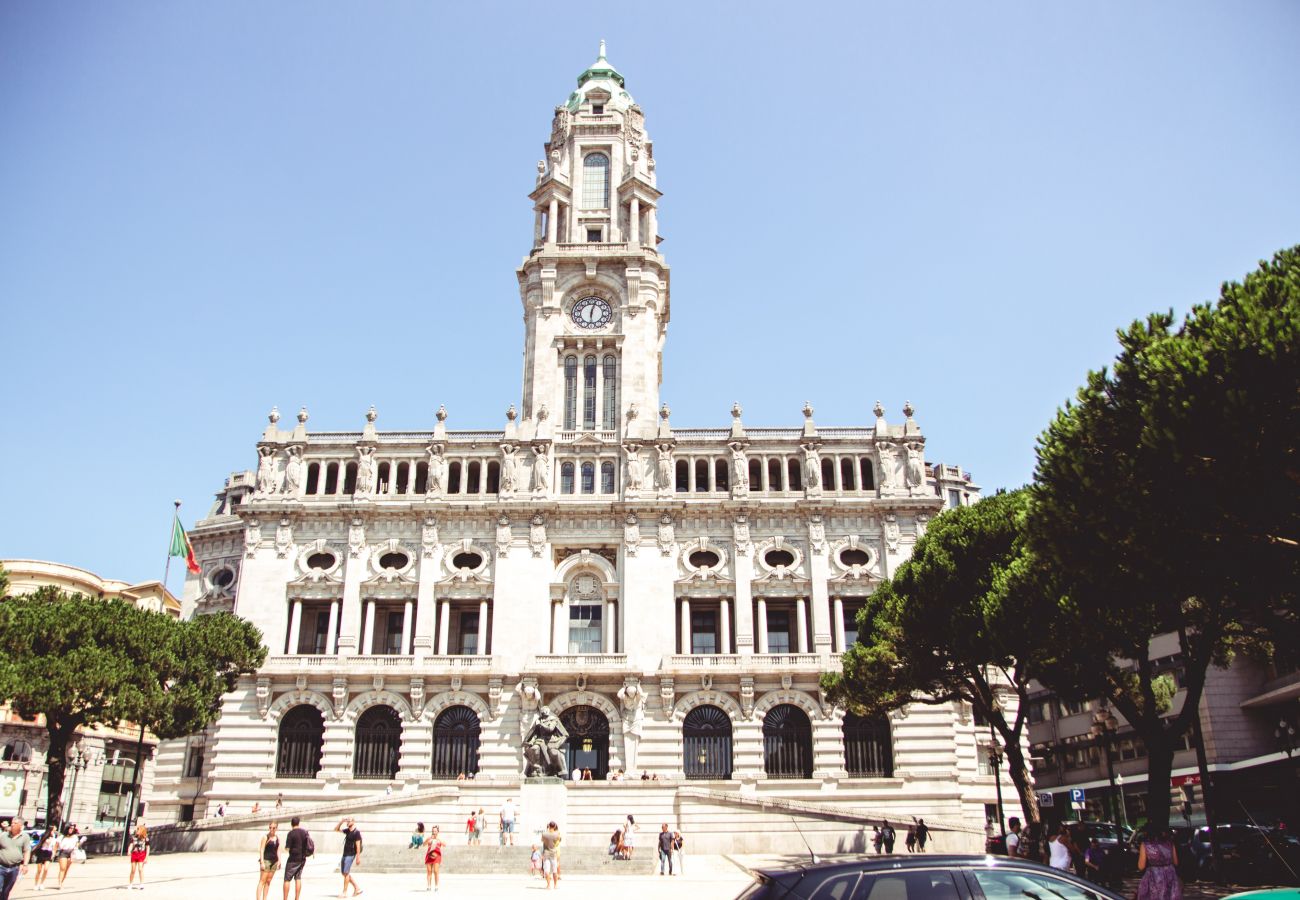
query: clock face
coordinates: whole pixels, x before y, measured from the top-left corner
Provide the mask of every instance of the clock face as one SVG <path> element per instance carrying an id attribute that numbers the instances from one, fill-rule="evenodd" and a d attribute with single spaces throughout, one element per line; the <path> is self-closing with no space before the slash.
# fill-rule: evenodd
<path id="1" fill-rule="evenodd" d="M 612 319 L 612 309 L 607 301 L 598 297 L 587 297 L 577 301 L 572 308 L 571 315 L 573 321 L 578 327 L 586 329 L 595 329 L 607 325 Z"/>

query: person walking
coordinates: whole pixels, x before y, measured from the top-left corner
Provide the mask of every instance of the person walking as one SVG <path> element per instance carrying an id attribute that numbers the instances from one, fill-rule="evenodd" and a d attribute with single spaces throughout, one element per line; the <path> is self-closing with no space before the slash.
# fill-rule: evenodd
<path id="1" fill-rule="evenodd" d="M 267 832 L 262 838 L 259 844 L 258 856 L 259 868 L 259 879 L 255 895 L 257 900 L 267 900 L 274 874 L 280 867 L 279 853 L 280 849 L 280 840 L 278 836 L 278 823 L 272 821 L 268 826 Z"/>
<path id="2" fill-rule="evenodd" d="M 1019 845 L 1021 841 L 1020 830 L 1021 832 L 1021 823 L 1018 817 L 1013 816 L 1009 818 L 1008 823 L 1009 832 L 1005 838 L 1005 850 L 1007 856 L 1014 857 L 1019 856 Z"/>
<path id="3" fill-rule="evenodd" d="M 346 817 L 336 824 L 335 831 L 342 831 L 344 838 L 344 843 L 340 866 L 340 872 L 342 876 L 342 885 L 339 897 L 346 897 L 348 886 L 352 887 L 352 896 L 360 895 L 363 891 L 350 873 L 353 868 L 360 864 L 360 858 L 363 847 L 361 832 L 356 826 L 354 817 Z"/>
<path id="4" fill-rule="evenodd" d="M 672 860 L 672 836 L 667 823 L 663 823 L 658 838 L 659 876 L 673 875 Z"/>
<path id="5" fill-rule="evenodd" d="M 879 854 L 882 852 L 883 842 L 883 836 L 880 826 L 873 826 L 873 830 L 872 843 L 875 853 Z"/>
<path id="6" fill-rule="evenodd" d="M 435 824 L 432 828 L 429 838 L 425 843 L 426 891 L 438 892 L 440 885 L 440 872 L 445 844 L 440 838 L 439 828 Z"/>
<path id="7" fill-rule="evenodd" d="M 499 816 L 502 845 L 514 846 L 514 839 L 516 816 L 516 812 L 513 799 L 508 798 L 502 805 L 499 811 Z"/>
<path id="8" fill-rule="evenodd" d="M 916 827 L 916 840 L 918 852 L 925 852 L 927 843 L 929 838 L 930 831 L 923 819 L 918 819 Z"/>
<path id="9" fill-rule="evenodd" d="M 562 839 L 557 825 L 554 821 L 550 821 L 541 836 L 542 850 L 542 872 L 546 885 L 547 890 L 558 888 L 559 847 Z"/>
<path id="10" fill-rule="evenodd" d="M 143 875 L 145 862 L 147 861 L 150 844 L 146 824 L 142 822 L 137 824 L 129 849 L 130 868 L 129 872 L 128 889 L 144 889 Z M 137 886 L 136 881 L 137 875 L 139 880 Z"/>
<path id="11" fill-rule="evenodd" d="M 905 839 L 905 846 L 908 853 L 914 853 L 915 851 L 917 839 L 915 825 L 909 827 Z"/>
<path id="12" fill-rule="evenodd" d="M 74 855 L 80 849 L 84 840 L 75 824 L 69 824 L 64 827 L 63 835 L 60 839 L 56 856 L 59 867 L 58 889 L 61 890 L 69 872 Z"/>
<path id="13" fill-rule="evenodd" d="M 283 800 L 283 794 L 278 792 L 275 807 L 277 811 L 282 809 L 284 805 Z"/>
<path id="14" fill-rule="evenodd" d="M 55 826 L 49 825 L 38 842 L 34 852 L 36 867 L 34 879 L 34 890 L 42 892 L 45 888 L 44 883 L 49 873 L 49 864 L 57 852 L 58 842 L 58 832 Z"/>
<path id="15" fill-rule="evenodd" d="M 1167 827 L 1160 830 L 1155 840 L 1143 841 L 1140 845 L 1137 867 L 1142 873 L 1137 892 L 1137 900 L 1182 900 L 1182 886 L 1177 872 L 1178 858 L 1172 832 Z"/>
<path id="16" fill-rule="evenodd" d="M 487 820 L 484 809 L 480 808 L 475 817 L 475 822 L 476 844 L 481 844 L 483 836 L 486 830 L 486 826 Z"/>
<path id="17" fill-rule="evenodd" d="M 887 820 L 883 824 L 882 833 L 882 840 L 886 854 L 892 854 L 894 851 L 894 847 L 896 839 L 896 832 Z"/>
<path id="18" fill-rule="evenodd" d="M 1049 839 L 1048 843 L 1049 863 L 1050 867 L 1064 871 L 1069 871 L 1071 867 L 1071 858 L 1069 833 L 1065 825 L 1060 825 Z"/>
<path id="19" fill-rule="evenodd" d="M 0 834 L 0 900 L 8 900 L 13 889 L 20 876 L 26 873 L 31 856 L 31 842 L 24 830 L 25 821 L 16 816 L 9 822 L 8 828 Z"/>
<path id="20" fill-rule="evenodd" d="M 684 838 L 679 830 L 673 830 L 673 847 L 675 874 L 680 875 L 684 875 Z"/>
<path id="21" fill-rule="evenodd" d="M 477 825 L 478 821 L 475 811 L 471 809 L 467 818 L 465 830 L 467 839 L 466 841 L 467 845 L 473 845 L 477 843 Z"/>
<path id="22" fill-rule="evenodd" d="M 287 900 L 291 881 L 295 886 L 295 900 L 301 897 L 302 883 L 302 875 L 307 858 L 314 855 L 315 849 L 314 843 L 308 831 L 300 826 L 300 817 L 294 815 L 291 819 L 291 829 L 284 842 L 286 857 L 283 879 L 283 900 Z"/>

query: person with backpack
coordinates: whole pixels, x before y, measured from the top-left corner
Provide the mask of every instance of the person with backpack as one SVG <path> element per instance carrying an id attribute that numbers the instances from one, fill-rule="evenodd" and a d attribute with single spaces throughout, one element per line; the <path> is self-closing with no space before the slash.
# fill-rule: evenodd
<path id="1" fill-rule="evenodd" d="M 294 816 L 291 820 L 291 829 L 284 842 L 286 857 L 283 879 L 283 900 L 288 900 L 290 881 L 295 884 L 295 900 L 299 900 L 302 888 L 302 875 L 306 860 L 315 853 L 315 845 L 308 831 L 300 826 L 300 817 Z"/>

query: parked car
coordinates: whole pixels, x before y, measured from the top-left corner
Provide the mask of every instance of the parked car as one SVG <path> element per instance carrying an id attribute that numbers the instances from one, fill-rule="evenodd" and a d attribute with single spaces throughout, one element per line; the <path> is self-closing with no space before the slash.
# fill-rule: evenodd
<path id="1" fill-rule="evenodd" d="M 1215 838 L 1219 846 L 1219 875 L 1226 880 L 1238 883 L 1289 883 L 1295 881 L 1292 870 L 1300 872 L 1300 838 L 1288 832 L 1245 823 L 1225 823 L 1215 826 Z M 1203 826 L 1195 830 L 1190 842 L 1190 850 L 1194 857 L 1198 876 L 1204 878 L 1213 876 L 1215 863 L 1212 853 L 1209 826 Z"/>
<path id="2" fill-rule="evenodd" d="M 1077 876 L 1028 861 L 998 856 L 948 855 L 880 856 L 873 855 L 781 868 L 763 868 L 751 870 L 755 880 L 738 895 L 738 900 L 960 900 L 1122 900 L 1121 896 Z"/>
<path id="3" fill-rule="evenodd" d="M 1133 830 L 1126 826 L 1115 823 L 1100 821 L 1067 821 L 1062 823 L 1071 829 L 1073 835 L 1077 838 L 1081 838 L 1085 842 L 1093 838 L 1097 839 L 1101 847 L 1108 851 L 1112 849 L 1122 849 L 1130 843 Z"/>

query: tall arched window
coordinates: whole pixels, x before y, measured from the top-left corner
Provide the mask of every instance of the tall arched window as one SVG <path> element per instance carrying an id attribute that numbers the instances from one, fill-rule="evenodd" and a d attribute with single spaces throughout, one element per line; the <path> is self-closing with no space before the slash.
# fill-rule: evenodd
<path id="1" fill-rule="evenodd" d="M 676 460 L 675 475 L 675 490 L 678 492 L 688 492 L 690 479 L 690 465 L 688 461 L 683 459 Z"/>
<path id="2" fill-rule="evenodd" d="M 749 489 L 753 491 L 763 491 L 763 465 L 761 460 L 757 458 L 750 458 L 749 463 Z"/>
<path id="3" fill-rule="evenodd" d="M 615 492 L 615 474 L 614 463 L 611 461 L 605 461 L 601 463 L 601 483 L 600 492 L 606 494 L 611 494 Z"/>
<path id="4" fill-rule="evenodd" d="M 609 431 L 617 429 L 617 387 L 616 383 L 617 363 L 615 356 L 606 354 L 602 362 L 602 392 L 603 396 L 601 429 Z"/>
<path id="5" fill-rule="evenodd" d="M 790 491 L 802 491 L 802 467 L 798 459 L 792 457 L 788 459 L 787 468 L 788 479 L 787 484 Z"/>
<path id="6" fill-rule="evenodd" d="M 591 462 L 585 462 L 581 464 L 581 493 L 586 494 L 595 494 L 595 465 Z"/>
<path id="7" fill-rule="evenodd" d="M 308 464 L 306 489 L 305 492 L 308 495 L 314 495 L 319 492 L 320 478 L 320 463 L 314 462 Z"/>
<path id="8" fill-rule="evenodd" d="M 610 164 L 608 156 L 602 153 L 590 153 L 583 159 L 583 174 L 582 209 L 609 209 L 610 188 L 609 177 Z"/>
<path id="9" fill-rule="evenodd" d="M 841 482 L 841 489 L 847 491 L 856 490 L 855 477 L 855 468 L 852 458 L 846 457 L 841 460 L 840 466 Z"/>
<path id="10" fill-rule="evenodd" d="M 456 494 L 461 492 L 462 467 L 462 463 L 458 461 L 452 461 L 449 465 L 446 492 L 450 494 Z"/>
<path id="11" fill-rule="evenodd" d="M 695 492 L 709 492 L 709 481 L 710 467 L 707 459 L 697 459 L 695 462 Z"/>
<path id="12" fill-rule="evenodd" d="M 592 355 L 584 358 L 583 365 L 583 428 L 594 429 L 596 422 L 596 399 L 597 365 L 596 357 Z"/>
<path id="13" fill-rule="evenodd" d="M 338 486 L 339 464 L 336 462 L 330 462 L 326 469 L 326 473 L 324 493 L 332 495 L 338 492 Z"/>
<path id="14" fill-rule="evenodd" d="M 577 383 L 577 358 L 573 356 L 567 356 L 564 362 L 564 429 L 573 431 L 576 427 Z"/>
<path id="15" fill-rule="evenodd" d="M 853 777 L 893 777 L 892 741 L 888 719 L 884 717 L 868 718 L 848 713 L 843 720 L 843 736 L 846 772 Z"/>
<path id="16" fill-rule="evenodd" d="M 764 756 L 764 768 L 768 776 L 774 778 L 811 778 L 813 766 L 812 759 L 812 731 L 809 719 L 801 709 L 791 704 L 783 704 L 775 707 L 765 716 L 763 724 Z"/>
<path id="17" fill-rule="evenodd" d="M 861 486 L 863 490 L 869 490 L 874 489 L 874 470 L 872 462 L 869 457 L 862 457 L 860 460 Z"/>
<path id="18" fill-rule="evenodd" d="M 776 458 L 768 459 L 768 491 L 778 491 L 782 490 L 782 468 L 780 459 Z"/>
<path id="19" fill-rule="evenodd" d="M 401 734 L 401 721 L 396 711 L 386 705 L 378 705 L 366 710 L 358 720 L 355 732 L 354 753 L 354 778 L 380 778 L 390 780 L 396 777 L 400 752 Z"/>
<path id="20" fill-rule="evenodd" d="M 822 458 L 821 464 L 822 490 L 831 491 L 837 490 L 836 481 L 836 469 L 833 460 L 829 458 Z"/>
<path id="21" fill-rule="evenodd" d="M 725 711 L 713 705 L 705 705 L 694 708 L 686 717 L 683 726 L 683 759 L 685 776 L 689 779 L 727 779 L 731 778 L 732 756 L 732 723 Z"/>
<path id="22" fill-rule="evenodd" d="M 439 714 L 434 724 L 434 736 L 432 774 L 434 778 L 456 778 L 460 776 L 472 776 L 478 772 L 481 725 L 478 715 L 468 707 L 457 705 L 448 708 Z"/>
<path id="23" fill-rule="evenodd" d="M 480 492 L 480 480 L 482 469 L 481 463 L 476 460 L 468 463 L 466 470 L 466 481 L 464 492 L 476 494 Z"/>
<path id="24" fill-rule="evenodd" d="M 575 481 L 574 483 L 575 470 L 574 463 L 570 462 L 564 462 L 561 466 L 561 484 L 560 486 L 562 494 L 573 494 L 575 489 Z"/>
<path id="25" fill-rule="evenodd" d="M 288 711 L 280 721 L 278 736 L 276 776 L 286 778 L 313 778 L 320 772 L 323 743 L 324 721 L 321 712 L 315 707 L 308 705 L 299 705 Z"/>
<path id="26" fill-rule="evenodd" d="M 715 460 L 714 465 L 714 480 L 715 490 L 720 491 L 725 491 L 729 490 L 729 467 L 726 460 L 720 458 Z"/>

